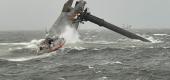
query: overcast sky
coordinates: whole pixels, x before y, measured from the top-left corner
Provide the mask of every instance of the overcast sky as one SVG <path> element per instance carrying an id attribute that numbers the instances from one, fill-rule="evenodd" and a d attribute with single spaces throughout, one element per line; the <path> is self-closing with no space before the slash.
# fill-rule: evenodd
<path id="1" fill-rule="evenodd" d="M 92 14 L 104 19 L 107 21 L 119 26 L 123 24 L 128 24 L 133 25 L 134 28 L 169 28 L 170 26 L 170 0 L 86 0 L 88 4 L 87 5 L 90 9 L 90 11 Z M 43 30 L 47 27 L 50 28 L 51 26 L 55 21 L 61 12 L 61 10 L 65 1 L 68 1 L 66 0 L 0 0 L 0 30 Z M 90 23 L 86 23 L 86 24 L 81 27 L 95 27 L 97 26 Z"/>

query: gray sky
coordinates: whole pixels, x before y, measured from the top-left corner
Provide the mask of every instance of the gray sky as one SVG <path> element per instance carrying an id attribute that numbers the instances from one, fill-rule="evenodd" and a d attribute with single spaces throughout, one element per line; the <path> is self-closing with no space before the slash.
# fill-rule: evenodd
<path id="1" fill-rule="evenodd" d="M 133 25 L 134 28 L 169 28 L 170 24 L 170 0 L 86 0 L 88 4 L 87 5 L 90 9 L 90 11 L 92 14 L 104 19 L 107 21 L 119 26 L 123 24 L 128 24 Z M 47 27 L 50 28 L 52 24 L 53 24 L 59 15 L 63 6 L 63 5 L 66 0 L 0 0 L 0 30 L 43 30 Z M 82 27 L 95 27 L 97 26 L 90 23 L 86 23 L 85 25 L 82 25 Z"/>

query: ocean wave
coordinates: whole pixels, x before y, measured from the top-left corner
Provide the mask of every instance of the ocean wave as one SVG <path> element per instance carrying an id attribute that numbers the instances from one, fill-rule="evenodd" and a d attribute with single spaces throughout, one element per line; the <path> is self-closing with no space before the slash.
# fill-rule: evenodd
<path id="1" fill-rule="evenodd" d="M 111 48 L 107 47 L 109 48 L 94 48 L 86 49 L 88 48 L 80 50 L 76 49 L 72 49 L 67 52 L 70 53 L 77 53 L 86 52 L 88 55 L 88 52 L 92 52 L 101 51 L 107 51 L 105 52 L 110 51 L 129 51 L 128 47 L 127 49 L 125 48 Z M 103 53 L 102 52 L 102 54 L 103 54 Z"/>
<path id="2" fill-rule="evenodd" d="M 143 42 L 141 40 L 133 39 L 125 38 L 123 39 L 119 39 L 116 41 L 121 42 Z"/>
<path id="3" fill-rule="evenodd" d="M 73 47 L 66 47 L 66 48 L 78 50 L 81 50 L 88 49 L 83 47 L 78 46 L 80 47 L 76 46 L 71 46 Z"/>
<path id="4" fill-rule="evenodd" d="M 18 47 L 14 48 L 9 48 L 8 51 L 20 50 L 24 48 L 22 47 Z"/>
<path id="5" fill-rule="evenodd" d="M 102 62 L 98 65 L 102 65 L 113 64 L 124 64 L 122 62 L 118 61 L 109 61 L 103 60 L 105 61 L 100 61 Z"/>
<path id="6" fill-rule="evenodd" d="M 149 40 L 153 43 L 162 43 L 164 42 L 158 39 L 153 39 L 155 38 L 151 36 L 149 37 L 145 38 Z"/>
<path id="7" fill-rule="evenodd" d="M 91 41 L 87 42 L 89 41 L 84 41 L 84 43 L 88 43 L 97 44 L 113 44 L 118 42 L 114 42 L 104 41 L 93 41 L 89 42 Z"/>
<path id="8" fill-rule="evenodd" d="M 37 40 L 32 40 L 29 42 L 25 42 L 13 43 L 0 43 L 0 45 L 13 45 L 18 46 L 16 45 L 20 46 L 21 45 L 30 47 L 30 46 L 39 44 L 42 40 L 43 40 L 45 39 L 41 39 Z"/>
<path id="9" fill-rule="evenodd" d="M 48 57 L 53 55 L 55 53 L 45 53 L 45 54 L 33 56 L 25 57 L 11 58 L 5 58 L 3 59 L 9 61 L 18 62 L 27 61 L 35 59 L 44 58 Z"/>
<path id="10" fill-rule="evenodd" d="M 33 40 L 29 42 L 25 43 L 24 42 L 20 43 L 1 43 L 0 45 L 15 45 L 17 47 L 12 48 L 12 47 L 7 50 L 12 51 L 25 49 L 37 49 L 39 47 L 37 45 L 44 39 L 39 39 L 41 40 Z"/>
<path id="11" fill-rule="evenodd" d="M 37 45 L 41 43 L 39 42 L 41 42 L 45 39 L 41 39 L 37 40 L 33 40 L 29 42 L 29 44 L 24 48 L 38 48 L 38 46 Z"/>
<path id="12" fill-rule="evenodd" d="M 23 42 L 19 43 L 0 43 L 0 45 L 26 45 L 30 44 L 26 42 Z"/>
<path id="13" fill-rule="evenodd" d="M 155 36 L 167 36 L 169 34 L 152 34 Z"/>
<path id="14" fill-rule="evenodd" d="M 162 43 L 164 42 L 158 39 L 153 38 L 155 37 L 148 35 L 144 34 L 139 36 L 143 36 L 142 37 L 147 39 L 153 43 Z"/>

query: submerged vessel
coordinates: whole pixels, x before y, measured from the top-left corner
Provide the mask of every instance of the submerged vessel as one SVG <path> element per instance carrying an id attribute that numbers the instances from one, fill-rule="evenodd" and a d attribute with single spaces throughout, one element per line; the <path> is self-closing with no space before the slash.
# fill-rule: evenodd
<path id="1" fill-rule="evenodd" d="M 85 8 L 86 2 L 87 1 L 82 0 L 76 1 L 76 2 L 73 8 L 72 6 L 73 4 L 73 0 L 68 0 L 64 5 L 60 16 L 59 16 L 57 20 L 49 31 L 48 34 L 48 38 L 45 38 L 39 46 L 39 51 L 45 52 L 44 50 L 46 50 L 46 52 L 51 52 L 58 50 L 62 45 L 63 47 L 66 41 L 62 36 L 61 36 L 67 26 L 69 26 L 75 29 L 76 31 L 78 28 L 80 23 L 83 23 L 87 21 L 91 22 L 100 26 L 102 26 L 108 29 L 118 33 L 122 35 L 132 39 L 137 39 L 146 42 L 150 42 L 150 41 L 144 38 L 133 33 L 121 28 L 114 25 L 104 20 L 93 15 L 90 12 L 89 13 L 87 8 Z M 51 42 L 47 42 L 50 40 L 51 40 Z M 57 38 L 57 39 L 54 38 L 58 37 Z M 54 46 L 51 46 L 52 45 Z"/>

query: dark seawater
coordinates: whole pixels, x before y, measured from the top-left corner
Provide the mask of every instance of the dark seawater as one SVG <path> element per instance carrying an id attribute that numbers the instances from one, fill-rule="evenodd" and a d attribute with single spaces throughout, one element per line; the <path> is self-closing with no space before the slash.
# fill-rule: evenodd
<path id="1" fill-rule="evenodd" d="M 39 55 L 36 54 L 36 48 L 35 44 L 41 39 L 43 38 L 45 33 L 41 31 L 1 31 L 0 34 L 0 80 L 170 80 L 170 34 L 169 30 L 131 30 L 134 32 L 152 41 L 152 43 L 147 43 L 136 40 L 132 40 L 125 37 L 119 35 L 108 30 L 99 29 L 97 30 L 80 30 L 80 37 L 81 41 L 73 44 L 67 44 L 64 49 L 51 53 Z"/>

